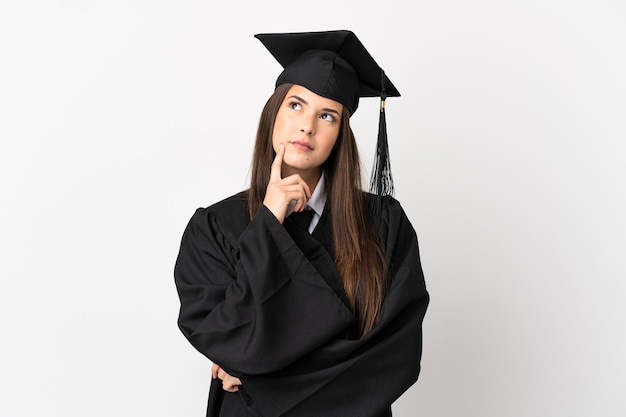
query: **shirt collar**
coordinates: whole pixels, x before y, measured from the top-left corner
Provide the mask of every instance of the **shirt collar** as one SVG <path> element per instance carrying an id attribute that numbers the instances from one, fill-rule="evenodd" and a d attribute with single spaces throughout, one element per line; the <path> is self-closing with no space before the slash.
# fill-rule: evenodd
<path id="1" fill-rule="evenodd" d="M 317 215 L 321 216 L 323 212 L 326 202 L 327 196 L 325 188 L 324 173 L 322 172 L 321 176 L 313 192 L 311 197 L 308 201 L 306 205 L 315 211 Z"/>

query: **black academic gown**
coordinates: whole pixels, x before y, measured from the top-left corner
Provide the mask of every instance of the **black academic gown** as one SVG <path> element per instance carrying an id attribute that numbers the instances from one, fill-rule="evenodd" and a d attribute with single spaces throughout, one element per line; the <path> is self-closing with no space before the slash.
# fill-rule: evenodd
<path id="1" fill-rule="evenodd" d="M 211 417 L 244 416 L 280 417 L 370 417 L 391 416 L 390 405 L 417 380 L 420 369 L 422 342 L 421 326 L 429 300 L 423 277 L 415 232 L 398 202 L 390 197 L 384 197 L 380 212 L 372 216 L 386 250 L 391 273 L 389 287 L 378 324 L 369 334 L 358 340 L 345 337 L 355 325 L 341 281 L 333 262 L 329 210 L 325 210 L 312 236 L 288 221 L 281 224 L 264 205 L 250 221 L 248 213 L 247 193 L 243 192 L 194 213 L 184 233 L 174 275 L 181 303 L 178 325 L 182 332 L 195 348 L 230 374 L 241 378 L 242 384 L 238 393 L 224 393 L 220 380 L 212 380 L 207 416 Z"/>

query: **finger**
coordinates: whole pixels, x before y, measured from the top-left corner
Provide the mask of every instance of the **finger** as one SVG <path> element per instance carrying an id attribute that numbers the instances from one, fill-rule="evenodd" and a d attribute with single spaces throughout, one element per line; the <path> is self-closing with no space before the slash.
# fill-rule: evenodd
<path id="1" fill-rule="evenodd" d="M 306 195 L 307 200 L 310 199 L 312 194 L 308 185 L 303 179 L 302 181 L 302 185 Z"/>
<path id="2" fill-rule="evenodd" d="M 305 207 L 305 203 L 299 202 L 297 202 L 294 206 L 294 212 L 301 212 L 303 211 Z"/>
<path id="3" fill-rule="evenodd" d="M 234 386 L 234 385 L 231 379 L 225 379 L 223 382 L 223 389 L 227 391 L 232 391 L 232 389 Z"/>
<path id="4" fill-rule="evenodd" d="M 230 392 L 234 392 L 238 391 L 239 387 L 240 384 L 241 386 L 241 382 L 238 378 L 228 375 L 223 381 L 222 385 L 223 389 Z"/>
<path id="5" fill-rule="evenodd" d="M 217 378 L 217 375 L 220 368 L 219 365 L 215 364 L 213 364 L 211 370 L 212 377 L 213 379 Z"/>
<path id="6" fill-rule="evenodd" d="M 237 392 L 239 389 L 238 385 L 231 384 L 227 383 L 224 382 L 222 386 L 224 391 L 231 392 Z"/>
<path id="7" fill-rule="evenodd" d="M 290 176 L 283 179 L 284 184 L 289 184 L 293 185 L 296 184 L 302 187 L 302 188 L 307 199 L 310 199 L 311 195 L 311 192 L 309 187 L 306 181 L 305 182 L 299 174 L 294 174 Z"/>
<path id="8" fill-rule="evenodd" d="M 308 195 L 307 190 L 302 184 L 292 184 L 294 185 L 287 186 L 282 189 L 288 199 L 293 205 L 293 211 L 297 212 L 302 211 L 305 207 L 310 198 L 310 195 Z"/>
<path id="9" fill-rule="evenodd" d="M 271 166 L 270 181 L 277 181 L 281 180 L 281 172 L 284 153 L 284 144 L 280 144 L 274 160 Z"/>
<path id="10" fill-rule="evenodd" d="M 293 207 L 293 211 L 295 212 L 299 212 L 303 211 L 306 205 L 307 200 L 303 197 L 301 198 L 295 198 L 291 201 L 295 201 L 295 203 Z"/>

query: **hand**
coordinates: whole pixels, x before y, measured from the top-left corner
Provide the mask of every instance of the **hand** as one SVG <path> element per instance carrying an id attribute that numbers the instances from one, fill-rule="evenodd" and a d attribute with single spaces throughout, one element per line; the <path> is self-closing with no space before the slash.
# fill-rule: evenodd
<path id="1" fill-rule="evenodd" d="M 309 187 L 299 174 L 295 174 L 282 179 L 281 172 L 285 149 L 284 144 L 281 144 L 271 167 L 270 179 L 266 190 L 266 194 L 263 203 L 274 215 L 278 219 L 281 224 L 284 221 L 289 204 L 295 200 L 294 212 L 298 212 L 303 210 L 307 201 L 312 196 Z"/>
<path id="2" fill-rule="evenodd" d="M 213 379 L 218 378 L 222 381 L 222 386 L 225 391 L 230 392 L 237 392 L 239 389 L 239 385 L 242 385 L 240 379 L 232 376 L 227 373 L 217 364 L 213 364 L 211 371 Z"/>

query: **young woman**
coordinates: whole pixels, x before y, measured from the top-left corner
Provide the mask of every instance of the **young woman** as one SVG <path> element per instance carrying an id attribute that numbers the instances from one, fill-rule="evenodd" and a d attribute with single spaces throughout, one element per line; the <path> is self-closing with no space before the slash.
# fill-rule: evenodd
<path id="1" fill-rule="evenodd" d="M 351 31 L 334 31 L 291 34 L 256 35 L 285 67 L 261 115 L 253 157 L 250 189 L 195 212 L 185 231 L 175 269 L 175 279 L 181 302 L 179 327 L 190 342 L 214 363 L 207 416 L 258 416 L 269 417 L 348 416 L 371 417 L 391 416 L 391 404 L 418 379 L 421 356 L 421 325 L 429 300 L 421 269 L 416 235 L 399 202 L 389 196 L 362 192 L 357 145 L 348 121 L 358 106 L 359 96 L 399 94 Z M 387 167 L 385 160 L 378 162 L 379 169 Z"/>

